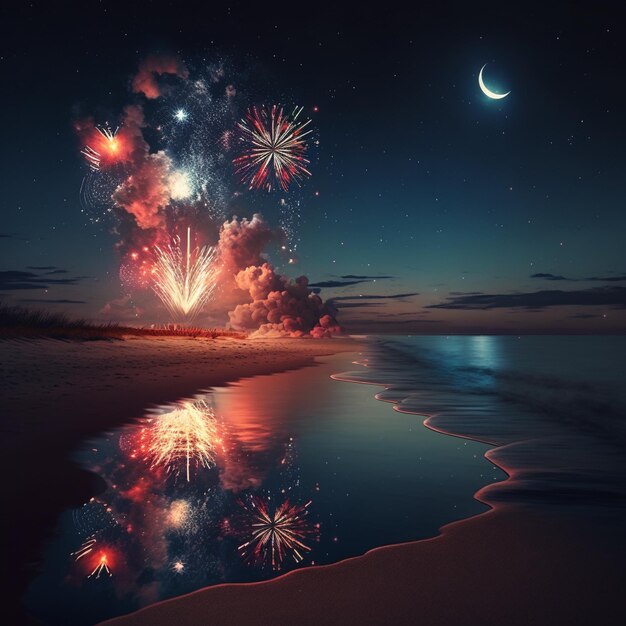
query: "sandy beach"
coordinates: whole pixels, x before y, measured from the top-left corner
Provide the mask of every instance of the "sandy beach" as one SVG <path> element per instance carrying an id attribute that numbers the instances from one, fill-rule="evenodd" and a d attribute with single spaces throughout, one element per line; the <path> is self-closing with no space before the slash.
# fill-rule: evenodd
<path id="1" fill-rule="evenodd" d="M 547 2 L 520 5 L 423 2 L 388 5 L 304 4 L 145 2 L 53 3 L 3 2 L 3 196 L 0 235 L 0 412 L 4 581 L 0 623 L 11 626 L 626 626 L 626 218 L 623 177 L 626 86 L 618 77 L 626 55 L 626 16 L 617 3 Z"/>
<path id="2" fill-rule="evenodd" d="M 272 581 L 246 585 L 222 585 L 148 607 L 133 614 L 105 622 L 109 626 L 164 626 L 175 623 L 186 626 L 208 623 L 221 625 L 248 624 L 363 624 L 494 625 L 618 624 L 623 613 L 620 597 L 622 587 L 620 555 L 617 549 L 609 560 L 604 556 L 607 547 L 616 548 L 617 533 L 600 538 L 604 550 L 598 552 L 598 538 L 590 528 L 570 527 L 563 518 L 521 513 L 502 509 L 453 524 L 445 528 L 441 537 L 373 550 L 366 555 L 332 565 L 298 570 Z"/>
<path id="3" fill-rule="evenodd" d="M 514 447 L 500 446 L 489 452 L 488 457 L 511 477 L 478 492 L 475 497 L 493 507 L 489 512 L 444 526 L 437 537 L 377 548 L 357 557 L 324 566 L 303 567 L 266 582 L 217 585 L 155 604 L 103 623 L 118 626 L 166 625 L 229 624 L 399 624 L 421 622 L 437 625 L 494 624 L 620 624 L 624 611 L 620 599 L 626 557 L 619 506 L 578 512 L 575 519 L 567 508 L 514 505 L 501 495 L 534 488 L 527 472 L 521 475 Z M 61 510 L 78 504 L 104 489 L 102 479 L 67 460 L 80 443 L 137 417 L 156 404 L 170 402 L 211 386 L 221 385 L 239 378 L 273 373 L 314 364 L 315 358 L 343 351 L 355 352 L 362 347 L 353 340 L 256 340 L 163 338 L 84 343 L 50 341 L 2 342 L 4 417 L 3 455 L 10 511 L 6 552 L 11 562 L 28 564 L 14 572 L 11 581 L 13 623 L 40 623 L 26 618 L 17 600 L 37 570 L 43 544 Z M 430 425 L 445 437 L 446 430 Z"/>
<path id="4" fill-rule="evenodd" d="M 497 419 L 447 420 L 443 417 L 427 419 L 414 414 L 413 418 L 448 439 L 490 440 L 495 444 L 486 457 L 509 475 L 509 479 L 482 487 L 473 497 L 493 508 L 489 512 L 445 525 L 438 536 L 424 540 L 380 547 L 360 556 L 329 565 L 299 569 L 270 581 L 248 584 L 223 584 L 149 606 L 130 615 L 103 622 L 110 625 L 127 626 L 204 623 L 208 615 L 212 624 L 408 624 L 418 622 L 444 626 L 478 624 L 619 624 L 625 614 L 620 598 L 626 567 L 626 547 L 623 540 L 623 508 L 604 477 L 590 490 L 585 483 L 597 475 L 592 466 L 582 466 L 575 454 L 583 445 L 564 435 L 560 421 L 540 420 L 533 430 L 527 424 L 517 433 L 516 420 L 507 415 L 508 435 L 495 436 Z M 379 399 L 394 403 L 402 397 L 402 391 L 378 392 Z M 394 365 L 402 359 L 399 353 L 386 353 Z M 620 467 L 610 460 L 608 449 L 604 458 L 609 467 Z M 581 467 L 581 477 L 572 472 L 572 467 Z M 536 440 L 528 440 L 525 433 L 534 432 Z M 539 377 L 532 383 L 539 394 Z M 375 383 L 371 388 L 372 400 L 377 390 Z M 418 393 L 414 399 L 416 408 L 421 400 Z M 412 406 L 405 400 L 400 411 Z"/>
<path id="5" fill-rule="evenodd" d="M 65 342 L 52 340 L 0 341 L 2 412 L 2 453 L 3 473 L 7 478 L 4 496 L 5 507 L 10 511 L 3 552 L 9 562 L 18 564 L 9 581 L 8 597 L 14 599 L 9 608 L 14 624 L 27 621 L 18 602 L 31 575 L 36 572 L 42 544 L 61 510 L 79 504 L 102 489 L 99 477 L 78 468 L 68 458 L 80 442 L 137 417 L 156 404 L 175 401 L 199 390 L 255 375 L 272 373 L 313 364 L 315 357 L 355 349 L 356 343 L 350 339 L 321 341 L 306 339 L 258 340 L 165 338 L 131 339 L 121 341 Z"/>

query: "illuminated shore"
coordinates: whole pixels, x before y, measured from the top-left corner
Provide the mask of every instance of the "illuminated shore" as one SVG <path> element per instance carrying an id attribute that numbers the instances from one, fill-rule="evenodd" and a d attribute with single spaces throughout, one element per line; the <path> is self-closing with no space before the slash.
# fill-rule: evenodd
<path id="1" fill-rule="evenodd" d="M 413 360 L 420 352 L 393 351 L 388 340 L 384 350 L 370 345 L 363 363 L 369 367 L 332 377 L 336 380 L 367 383 L 372 397 L 395 405 L 396 415 L 409 416 L 462 447 L 471 439 L 493 443 L 485 458 L 508 474 L 508 479 L 485 484 L 473 497 L 493 508 L 489 512 L 444 525 L 437 537 L 379 547 L 364 554 L 328 565 L 303 568 L 266 582 L 218 585 L 149 606 L 134 613 L 105 622 L 109 626 L 132 626 L 201 623 L 210 613 L 212 624 L 403 624 L 420 623 L 445 626 L 477 624 L 621 624 L 625 617 L 620 588 L 626 574 L 623 528 L 624 514 L 620 464 L 599 434 L 620 423 L 616 407 L 607 401 L 601 411 L 589 412 L 593 386 L 577 398 L 582 410 L 577 414 L 571 396 L 535 368 L 530 378 L 519 373 L 507 387 L 499 380 L 500 390 L 529 388 L 536 397 L 549 398 L 552 412 L 519 409 L 520 403 L 496 405 L 492 386 L 484 395 L 473 382 L 459 383 L 469 375 L 466 359 L 459 378 L 447 376 L 431 352 L 429 361 Z M 392 520 L 388 507 L 382 506 L 372 486 L 372 510 Z M 450 473 L 456 474 L 455 464 L 439 449 Z M 438 481 L 439 499 L 451 489 L 449 484 Z M 579 435 L 576 419 L 584 420 L 586 437 Z M 406 489 L 407 498 L 419 499 L 419 491 Z M 593 351 L 583 345 L 580 352 L 590 359 Z M 397 439 L 390 449 L 400 453 Z M 427 516 L 430 510 L 422 506 L 421 515 Z M 363 419 L 362 410 L 353 413 Z M 597 430 L 590 427 L 590 416 Z"/>
<path id="2" fill-rule="evenodd" d="M 622 616 L 621 593 L 623 566 L 617 553 L 608 561 L 598 547 L 616 546 L 617 533 L 600 539 L 594 534 L 590 524 L 572 528 L 557 516 L 546 516 L 504 508 L 446 526 L 441 537 L 371 550 L 366 555 L 330 565 L 297 570 L 273 580 L 259 583 L 219 585 L 147 607 L 130 615 L 103 622 L 108 626 L 188 626 L 207 623 L 218 625 L 252 624 L 267 625 L 367 624 L 371 625 L 420 623 L 436 626 L 559 624 L 617 624 Z"/>
<path id="3" fill-rule="evenodd" d="M 82 442 L 140 416 L 152 406 L 190 396 L 199 390 L 256 375 L 277 372 L 313 364 L 316 357 L 356 349 L 358 344 L 349 339 L 318 340 L 308 339 L 261 339 L 255 340 L 170 338 L 131 338 L 121 341 L 71 342 L 44 340 L 0 342 L 3 368 L 2 382 L 3 418 L 2 456 L 5 476 L 12 476 L 5 489 L 5 501 L 13 513 L 10 518 L 8 558 L 19 566 L 13 578 L 10 597 L 19 598 L 39 560 L 42 542 L 62 509 L 79 503 L 100 490 L 101 485 L 97 477 L 76 467 L 69 459 L 73 450 Z M 17 604 L 9 609 L 21 618 L 21 609 Z"/>

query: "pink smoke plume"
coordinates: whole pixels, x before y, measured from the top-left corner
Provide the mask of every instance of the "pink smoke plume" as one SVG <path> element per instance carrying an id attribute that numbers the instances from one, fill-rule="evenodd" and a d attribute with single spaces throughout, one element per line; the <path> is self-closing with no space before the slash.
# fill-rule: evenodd
<path id="1" fill-rule="evenodd" d="M 243 218 L 239 221 L 236 216 L 230 221 L 225 221 L 221 228 L 219 242 L 221 258 L 226 271 L 234 275 L 239 271 L 253 265 L 258 265 L 264 262 L 263 253 L 268 244 L 277 238 L 277 234 L 268 226 L 260 214 L 254 214 L 251 219 Z"/>
<path id="2" fill-rule="evenodd" d="M 302 276 L 293 280 L 277 273 L 274 267 L 262 258 L 263 248 L 276 237 L 260 215 L 255 214 L 251 220 L 244 219 L 225 222 L 221 230 L 219 245 L 226 277 L 234 275 L 236 288 L 248 292 L 251 302 L 238 304 L 229 314 L 230 323 L 233 328 L 240 330 L 254 330 L 257 335 L 286 336 L 296 337 L 309 335 L 317 338 L 329 337 L 342 331 L 335 319 L 335 312 L 308 288 L 308 277 Z"/>
<path id="3" fill-rule="evenodd" d="M 164 152 L 150 153 L 150 147 L 143 135 L 145 124 L 144 113 L 141 105 L 128 105 L 123 110 L 119 128 L 115 136 L 115 151 L 107 150 L 107 141 L 98 130 L 92 118 L 77 120 L 74 125 L 82 144 L 98 150 L 100 156 L 99 169 L 122 167 L 127 177 L 112 194 L 112 200 L 129 215 L 133 217 L 139 229 L 161 228 L 165 224 L 161 211 L 171 200 L 170 184 L 168 178 L 172 165 L 171 160 Z"/>
<path id="4" fill-rule="evenodd" d="M 178 57 L 166 55 L 152 55 L 141 61 L 137 74 L 134 77 L 132 83 L 132 91 L 136 93 L 142 93 L 147 99 L 155 99 L 160 97 L 163 93 L 162 87 L 159 84 L 157 77 L 164 75 L 173 75 L 186 80 L 190 74 L 184 63 Z"/>
<path id="5" fill-rule="evenodd" d="M 136 162 L 149 153 L 149 146 L 144 138 L 142 129 L 146 126 L 143 108 L 140 105 L 132 104 L 124 107 L 123 111 L 121 128 L 118 133 L 128 140 L 130 156 L 132 161 Z"/>
<path id="6" fill-rule="evenodd" d="M 139 105 L 129 105 L 124 108 L 119 127 L 112 140 L 107 139 L 98 129 L 103 127 L 98 127 L 92 117 L 79 119 L 74 122 L 74 129 L 81 143 L 81 148 L 88 148 L 92 153 L 98 156 L 98 170 L 104 170 L 118 166 L 127 166 L 138 161 L 149 151 L 149 147 L 143 136 L 142 129 L 145 125 L 143 111 Z"/>
<path id="7" fill-rule="evenodd" d="M 131 174 L 114 192 L 112 198 L 117 204 L 134 217 L 137 225 L 140 229 L 161 228 L 165 225 L 162 210 L 167 206 L 171 199 L 168 178 L 171 167 L 171 160 L 163 151 L 152 154 L 147 154 L 135 167 Z"/>

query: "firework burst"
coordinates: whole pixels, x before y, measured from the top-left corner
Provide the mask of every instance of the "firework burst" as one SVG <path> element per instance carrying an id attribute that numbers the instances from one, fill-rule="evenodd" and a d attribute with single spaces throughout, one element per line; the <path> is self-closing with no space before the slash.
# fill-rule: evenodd
<path id="1" fill-rule="evenodd" d="M 249 505 L 241 503 L 244 508 L 249 515 L 249 529 L 252 536 L 249 540 L 238 547 L 241 556 L 248 562 L 260 565 L 271 565 L 272 569 L 276 571 L 281 569 L 284 560 L 289 554 L 297 564 L 302 561 L 305 553 L 312 549 L 304 542 L 306 538 L 316 534 L 318 528 L 309 526 L 306 519 L 311 501 L 302 506 L 290 504 L 287 499 L 279 506 L 272 511 L 269 504 L 259 497 L 253 497 Z"/>
<path id="2" fill-rule="evenodd" d="M 80 561 L 85 564 L 89 568 L 87 571 L 91 570 L 87 577 L 90 578 L 98 578 L 102 575 L 112 576 L 111 567 L 111 552 L 106 549 L 102 549 L 96 550 L 98 542 L 93 535 L 85 540 L 81 547 L 76 551 L 69 554 L 74 557 L 75 561 Z"/>
<path id="3" fill-rule="evenodd" d="M 109 555 L 104 550 L 98 554 L 95 566 L 93 570 L 89 575 L 88 578 L 96 577 L 96 579 L 105 574 L 110 577 L 112 574 L 109 565 Z"/>
<path id="4" fill-rule="evenodd" d="M 155 247 L 156 262 L 152 271 L 154 281 L 153 290 L 174 317 L 189 320 L 199 313 L 213 295 L 219 270 L 217 263 L 217 252 L 215 248 L 208 246 L 191 250 L 191 232 L 188 227 L 186 251 L 182 249 L 180 238 L 176 238 L 173 243 L 164 248 Z"/>
<path id="5" fill-rule="evenodd" d="M 214 412 L 204 401 L 184 402 L 180 408 L 157 417 L 154 424 L 148 430 L 145 448 L 146 459 L 151 463 L 151 467 L 164 466 L 167 471 L 179 475 L 181 466 L 185 467 L 186 481 L 190 481 L 192 466 L 210 468 L 215 465 L 215 454 L 218 441 L 217 422 Z M 181 506 L 177 513 L 180 522 L 189 512 L 188 507 Z"/>
<path id="6" fill-rule="evenodd" d="M 244 147 L 241 155 L 234 159 L 235 170 L 250 189 L 265 189 L 269 191 L 279 188 L 286 192 L 293 182 L 299 183 L 312 173 L 307 169 L 310 162 L 306 157 L 307 151 L 307 143 L 305 139 L 313 130 L 307 128 L 311 120 L 301 121 L 299 117 L 303 109 L 296 107 L 291 115 L 285 115 L 282 107 L 274 105 L 270 108 L 263 107 L 259 109 L 252 107 L 238 124 L 241 134 L 241 141 Z"/>
<path id="7" fill-rule="evenodd" d="M 101 161 L 105 158 L 114 160 L 120 150 L 120 142 L 117 136 L 118 128 L 112 131 L 108 126 L 96 127 L 97 134 L 93 143 L 84 147 L 81 151 L 91 169 L 96 171 L 100 169 Z"/>

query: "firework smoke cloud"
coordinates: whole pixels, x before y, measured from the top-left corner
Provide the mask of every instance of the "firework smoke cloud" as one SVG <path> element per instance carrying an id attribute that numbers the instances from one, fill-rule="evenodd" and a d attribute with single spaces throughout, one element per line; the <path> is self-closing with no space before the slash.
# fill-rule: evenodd
<path id="1" fill-rule="evenodd" d="M 234 275 L 242 269 L 263 263 L 265 259 L 263 253 L 267 246 L 277 238 L 276 234 L 266 223 L 260 214 L 254 214 L 251 219 L 243 218 L 239 220 L 234 216 L 232 220 L 224 222 L 220 232 L 219 247 L 224 267 Z"/>
<path id="2" fill-rule="evenodd" d="M 308 277 L 301 276 L 293 281 L 284 276 L 277 274 L 271 264 L 265 263 L 260 266 L 252 266 L 240 271 L 235 278 L 239 288 L 248 292 L 253 301 L 238 305 L 229 315 L 231 324 L 235 329 L 246 330 L 257 329 L 255 334 L 260 335 L 297 337 L 307 335 L 318 338 L 331 337 L 341 331 L 334 318 L 334 312 L 322 302 L 321 298 L 308 288 Z"/>
<path id="3" fill-rule="evenodd" d="M 163 95 L 163 88 L 159 83 L 159 77 L 165 75 L 172 75 L 182 79 L 187 79 L 190 74 L 181 60 L 177 57 L 165 55 L 151 55 L 145 59 L 140 63 L 139 70 L 133 79 L 132 84 L 132 88 L 133 92 L 142 94 L 149 99 L 155 99 Z"/>
<path id="4" fill-rule="evenodd" d="M 132 174 L 117 188 L 112 196 L 113 200 L 128 213 L 133 216 L 138 227 L 142 229 L 161 228 L 165 226 L 163 211 L 171 201 L 171 193 L 168 184 L 171 166 L 171 160 L 163 151 L 153 154 L 149 154 L 137 164 Z"/>
<path id="5" fill-rule="evenodd" d="M 153 55 L 144 59 L 130 82 L 131 100 L 117 119 L 97 121 L 88 116 L 74 123 L 88 171 L 81 187 L 82 206 L 94 223 L 108 224 L 118 239 L 116 246 L 120 254 L 120 281 L 125 294 L 101 310 L 113 314 L 123 302 L 130 302 L 135 316 L 174 315 L 171 302 L 188 303 L 187 292 L 194 295 L 194 306 L 180 306 L 182 322 L 211 313 L 212 319 L 228 320 L 233 328 L 263 335 L 329 337 L 340 331 L 335 318 L 335 312 L 308 288 L 308 279 L 302 276 L 293 280 L 279 273 L 268 258 L 268 247 L 294 238 L 292 231 L 272 228 L 257 212 L 249 218 L 231 217 L 234 205 L 240 215 L 248 197 L 253 203 L 255 191 L 280 192 L 281 222 L 288 223 L 283 214 L 293 207 L 299 212 L 300 201 L 285 200 L 292 182 L 300 183 L 311 174 L 306 156 L 310 122 L 302 117 L 302 107 L 294 107 L 289 116 L 281 105 L 251 105 L 224 60 L 192 71 L 180 58 L 170 55 Z M 214 249 L 210 267 L 212 280 L 196 281 L 208 294 L 194 292 L 190 273 L 197 265 L 197 251 Z M 250 144 L 257 136 L 263 139 L 263 156 L 258 158 Z M 183 287 L 176 289 L 175 280 L 164 280 L 164 258 L 168 277 L 179 277 Z M 294 245 L 283 246 L 295 263 Z M 194 240 L 184 236 L 192 230 Z"/>

